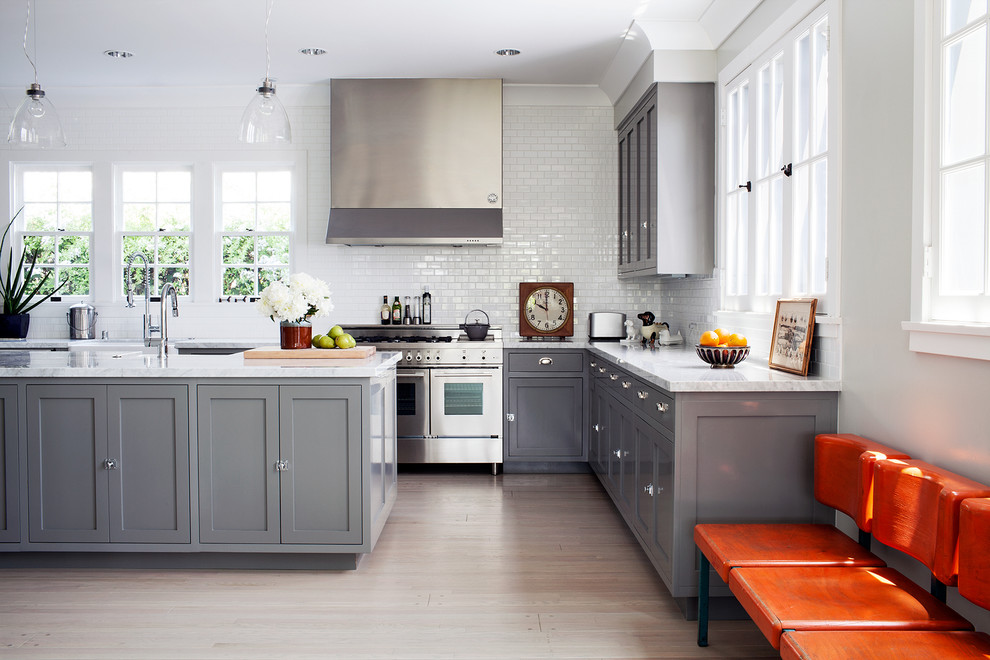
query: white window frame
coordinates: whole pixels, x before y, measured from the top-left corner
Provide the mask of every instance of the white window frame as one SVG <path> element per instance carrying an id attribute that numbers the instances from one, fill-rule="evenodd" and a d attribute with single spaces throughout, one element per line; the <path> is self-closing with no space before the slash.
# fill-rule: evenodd
<path id="1" fill-rule="evenodd" d="M 938 179 L 940 172 L 941 127 L 940 123 L 941 89 L 941 0 L 914 0 L 915 28 L 914 87 L 914 134 L 925 136 L 914 143 L 913 172 L 913 213 L 911 291 L 911 319 L 902 323 L 902 329 L 908 333 L 909 349 L 915 352 L 983 360 L 990 360 L 990 323 L 962 320 L 937 320 L 933 318 L 932 301 L 937 283 L 932 271 L 936 266 L 933 252 L 937 244 L 933 238 L 938 232 Z"/>
<path id="2" fill-rule="evenodd" d="M 223 292 L 223 235 L 228 234 L 247 234 L 243 232 L 225 232 L 222 225 L 222 177 L 224 173 L 235 172 L 289 171 L 292 180 L 290 228 L 288 232 L 250 232 L 254 236 L 288 234 L 290 249 L 288 268 L 289 273 L 299 271 L 300 254 L 304 252 L 306 237 L 305 227 L 301 219 L 307 216 L 302 211 L 305 197 L 301 196 L 304 189 L 300 163 L 294 160 L 272 160 L 261 162 L 253 162 L 249 161 L 216 163 L 213 168 L 213 195 L 214 201 L 212 255 L 212 295 L 218 297 L 227 296 Z"/>
<path id="3" fill-rule="evenodd" d="M 839 65 L 841 61 L 840 8 L 838 3 L 831 0 L 798 1 L 719 73 L 719 94 L 723 120 L 720 132 L 719 205 L 719 273 L 722 279 L 722 310 L 716 313 L 716 318 L 755 314 L 767 318 L 773 315 L 777 298 L 810 295 L 818 298 L 818 313 L 837 318 L 839 307 L 839 212 L 840 208 L 838 166 L 840 161 L 841 129 L 838 101 L 841 85 Z M 757 247 L 757 197 L 758 133 L 759 75 L 761 70 L 786 49 L 792 50 L 797 37 L 827 16 L 829 25 L 828 138 L 825 154 L 827 159 L 826 290 L 825 294 L 810 294 L 788 288 L 790 240 L 786 222 L 781 236 L 782 246 L 780 254 L 783 265 L 782 293 L 766 292 L 761 294 L 755 289 L 759 279 L 753 271 Z M 728 181 L 729 121 L 728 96 L 743 82 L 748 82 L 750 103 L 749 178 L 754 190 L 743 194 L 749 213 L 749 238 L 745 253 L 748 259 L 746 292 L 728 291 L 727 255 L 734 246 L 727 244 L 730 200 L 738 195 L 737 186 L 746 182 Z M 784 141 L 784 162 L 793 162 L 796 171 L 798 159 L 789 150 L 794 128 L 788 123 L 784 125 L 781 137 Z M 783 184 L 783 207 L 789 216 L 791 204 L 789 188 L 797 182 L 792 177 Z M 793 88 L 793 68 L 788 64 L 783 73 Z M 784 104 L 793 104 L 793 96 L 785 90 Z M 778 175 L 771 173 L 767 181 Z"/>
<path id="4" fill-rule="evenodd" d="M 59 292 L 55 294 L 56 299 L 77 301 L 91 300 L 96 286 L 96 268 L 99 253 L 96 248 L 97 242 L 97 178 L 94 163 L 85 161 L 58 162 L 19 160 L 11 163 L 11 192 L 13 201 L 11 215 L 25 205 L 23 190 L 23 174 L 28 171 L 41 172 L 88 171 L 92 178 L 91 203 L 92 225 L 88 232 L 68 231 L 64 235 L 85 236 L 89 238 L 89 294 L 71 294 Z M 25 235 L 58 237 L 63 231 L 30 231 L 26 229 L 26 220 L 23 214 L 14 224 L 8 237 L 11 247 L 19 254 L 24 245 Z M 56 265 L 56 273 L 60 269 Z"/>

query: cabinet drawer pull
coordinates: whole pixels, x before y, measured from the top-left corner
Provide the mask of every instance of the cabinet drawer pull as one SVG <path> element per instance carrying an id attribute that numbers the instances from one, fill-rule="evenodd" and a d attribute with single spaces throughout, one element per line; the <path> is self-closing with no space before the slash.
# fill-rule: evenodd
<path id="1" fill-rule="evenodd" d="M 637 391 L 637 395 L 639 399 L 644 400 L 648 398 L 648 391 Z"/>
<path id="2" fill-rule="evenodd" d="M 669 410 L 669 404 L 662 402 L 658 402 L 657 405 L 657 411 L 661 413 L 667 413 Z"/>
<path id="3" fill-rule="evenodd" d="M 592 369 L 593 368 L 597 367 L 597 363 L 593 361 L 589 363 L 589 365 Z"/>
<path id="4" fill-rule="evenodd" d="M 621 385 L 623 389 L 628 389 L 631 387 L 632 383 L 628 381 L 622 381 Z"/>
<path id="5" fill-rule="evenodd" d="M 109 470 L 116 470 L 119 464 L 115 458 L 109 458 L 104 461 L 103 465 L 104 469 Z"/>
<path id="6" fill-rule="evenodd" d="M 553 359 L 549 357 L 541 357 L 538 361 L 538 363 L 542 366 L 548 366 L 553 364 Z"/>
<path id="7" fill-rule="evenodd" d="M 618 380 L 619 377 L 618 374 L 610 374 L 609 376 L 610 380 L 614 381 Z"/>
<path id="8" fill-rule="evenodd" d="M 612 453 L 615 457 L 620 458 L 622 457 L 621 450 L 616 449 L 618 450 L 613 450 Z"/>
<path id="9" fill-rule="evenodd" d="M 645 493 L 652 497 L 654 494 L 654 487 L 652 483 L 648 483 L 643 489 Z"/>
<path id="10" fill-rule="evenodd" d="M 288 462 L 284 460 L 279 460 L 274 464 L 275 471 L 279 472 L 288 470 Z"/>
<path id="11" fill-rule="evenodd" d="M 605 374 L 606 372 L 606 368 L 604 367 L 599 367 L 598 371 L 599 371 L 600 374 Z"/>
<path id="12" fill-rule="evenodd" d="M 600 432 L 601 430 L 599 423 L 592 426 L 594 427 L 592 427 L 595 432 Z"/>

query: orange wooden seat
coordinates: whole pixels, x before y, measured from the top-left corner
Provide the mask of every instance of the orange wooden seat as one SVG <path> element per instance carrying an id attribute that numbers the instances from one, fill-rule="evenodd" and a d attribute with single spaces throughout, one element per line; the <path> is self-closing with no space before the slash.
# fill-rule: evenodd
<path id="1" fill-rule="evenodd" d="M 729 572 L 729 587 L 774 648 L 779 648 L 784 630 L 972 630 L 972 625 L 935 597 L 891 568 L 835 567 L 810 567 L 736 568 Z M 967 479 L 920 461 L 881 460 L 875 465 L 873 534 L 877 540 L 924 563 L 940 583 L 950 585 L 956 583 L 958 567 L 957 547 L 960 504 L 965 498 L 990 496 L 990 487 Z"/>
<path id="2" fill-rule="evenodd" d="M 859 631 L 794 631 L 785 633 L 781 639 L 781 657 L 785 660 L 874 660 L 928 658 L 963 659 L 990 658 L 990 635 L 974 632 Z M 959 521 L 958 587 L 961 595 L 984 608 L 990 608 L 990 550 L 986 542 L 990 537 L 990 499 L 965 499 L 961 506 Z"/>
<path id="3" fill-rule="evenodd" d="M 861 542 L 858 543 L 832 525 L 818 524 L 705 523 L 695 525 L 694 539 L 699 551 L 699 646 L 707 646 L 708 608 L 708 563 L 713 566 L 723 581 L 728 582 L 729 571 L 736 567 L 809 566 L 885 566 L 884 562 L 868 551 L 869 533 L 872 529 L 873 473 L 876 460 L 884 458 L 909 458 L 906 454 L 859 436 L 851 434 L 819 434 L 815 439 L 815 496 L 818 501 L 850 516 L 861 531 Z"/>

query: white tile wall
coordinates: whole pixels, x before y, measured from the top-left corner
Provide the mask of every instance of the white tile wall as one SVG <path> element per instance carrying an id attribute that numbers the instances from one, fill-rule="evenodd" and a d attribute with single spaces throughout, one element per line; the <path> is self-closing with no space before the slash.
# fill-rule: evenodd
<path id="1" fill-rule="evenodd" d="M 508 337 L 518 332 L 517 298 L 519 281 L 572 281 L 575 286 L 575 337 L 587 337 L 587 314 L 592 311 L 620 311 L 635 321 L 635 314 L 649 309 L 694 344 L 702 331 L 715 326 L 719 297 L 717 278 L 617 280 L 616 274 L 616 152 L 613 113 L 610 107 L 506 105 L 504 109 L 504 243 L 499 247 L 350 247 L 324 244 L 329 205 L 329 109 L 320 105 L 288 108 L 294 137 L 291 150 L 305 152 L 308 173 L 305 248 L 299 256 L 299 267 L 330 282 L 334 295 L 334 322 L 377 323 L 382 296 L 416 295 L 429 285 L 434 300 L 434 323 L 459 323 L 471 309 L 483 308 Z M 195 108 L 80 108 L 59 108 L 71 144 L 64 157 L 71 160 L 73 151 L 113 151 L 151 160 L 168 158 L 170 152 L 250 150 L 262 154 L 266 148 L 241 146 L 235 138 L 241 107 Z M 250 305 L 206 303 L 186 306 L 182 316 L 169 324 L 177 336 L 218 337 L 222 336 L 261 337 L 275 334 L 271 321 L 255 313 Z M 100 309 L 99 330 L 109 330 L 114 337 L 140 336 L 140 311 L 120 308 Z M 835 375 L 839 366 L 838 336 L 817 338 L 812 372 Z M 67 336 L 64 314 L 33 313 L 31 337 Z M 745 329 L 752 343 L 768 341 L 770 330 L 759 325 Z M 12 110 L 0 111 L 4 126 Z"/>

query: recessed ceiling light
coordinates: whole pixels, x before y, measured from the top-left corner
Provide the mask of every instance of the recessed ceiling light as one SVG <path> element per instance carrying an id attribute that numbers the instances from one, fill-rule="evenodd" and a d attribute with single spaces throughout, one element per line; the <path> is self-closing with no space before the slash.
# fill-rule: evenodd
<path id="1" fill-rule="evenodd" d="M 494 51 L 497 55 L 506 57 L 519 55 L 521 52 L 520 50 L 511 48 L 507 48 L 505 49 L 501 49 Z"/>
<path id="2" fill-rule="evenodd" d="M 103 52 L 108 57 L 116 59 L 123 59 L 133 57 L 134 54 L 132 52 L 121 50 L 107 50 Z"/>
<path id="3" fill-rule="evenodd" d="M 310 56 L 318 56 L 326 54 L 327 50 L 320 48 L 303 48 L 298 51 L 302 54 Z"/>

